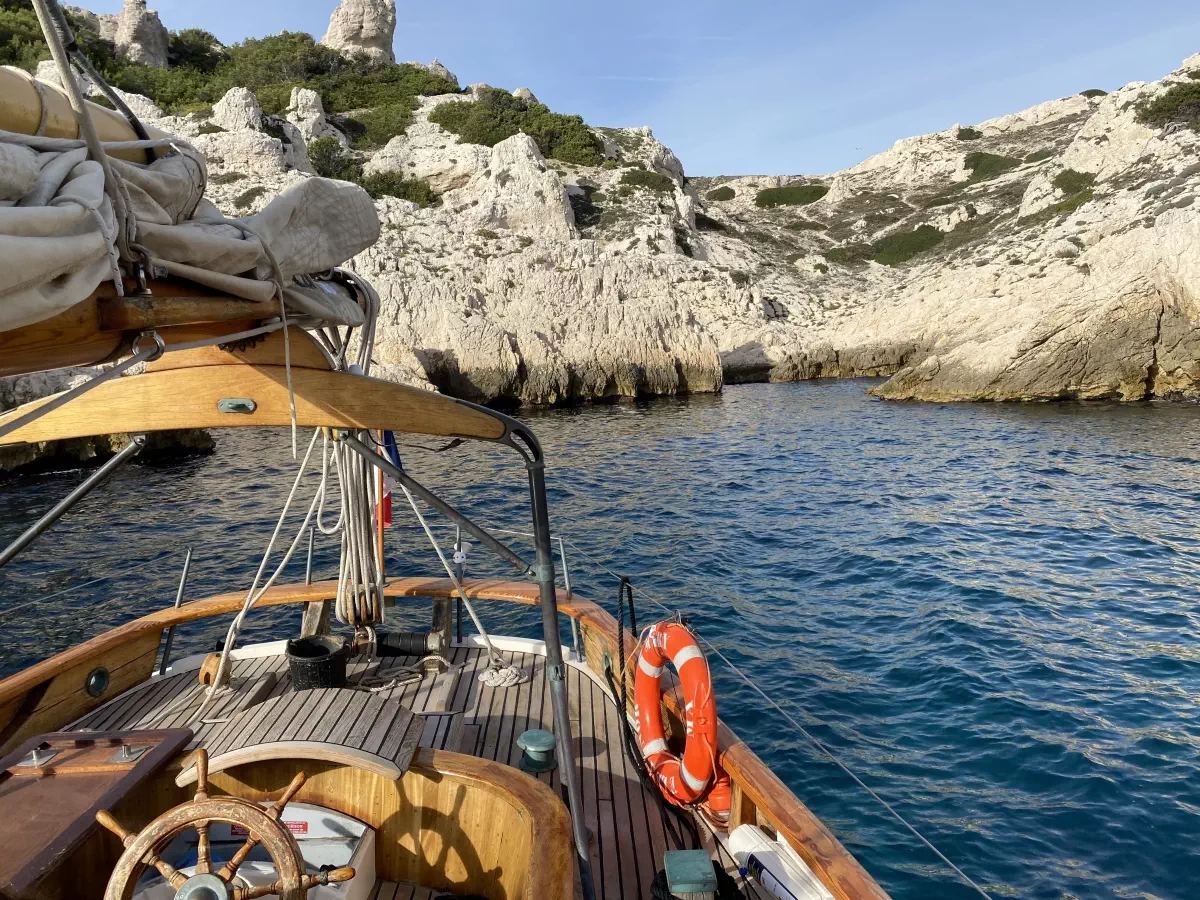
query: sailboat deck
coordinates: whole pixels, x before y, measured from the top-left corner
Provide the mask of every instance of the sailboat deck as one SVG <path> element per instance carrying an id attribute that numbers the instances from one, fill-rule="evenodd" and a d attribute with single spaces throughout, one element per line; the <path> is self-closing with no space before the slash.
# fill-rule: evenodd
<path id="1" fill-rule="evenodd" d="M 621 749 L 619 710 L 607 691 L 575 665 L 567 665 L 568 690 L 576 757 L 581 767 L 584 819 L 594 838 L 589 846 L 596 894 L 600 900 L 646 898 L 668 845 L 661 811 Z M 456 647 L 449 658 L 452 665 L 446 673 L 424 675 L 417 681 L 386 687 L 402 666 L 417 666 L 418 658 L 354 659 L 348 666 L 348 684 L 385 685 L 374 695 L 395 700 L 425 720 L 420 746 L 461 752 L 516 767 L 522 752 L 515 742 L 524 730 L 536 728 L 552 731 L 551 698 L 545 676 L 545 656 L 531 652 L 503 652 L 508 662 L 530 673 L 530 680 L 514 688 L 491 688 L 477 679 L 486 664 L 486 654 L 476 647 Z M 70 726 L 74 730 L 110 730 L 178 727 L 188 725 L 204 693 L 193 669 L 150 681 L 113 699 Z M 293 692 L 285 655 L 278 653 L 234 661 L 230 691 L 218 698 L 199 721 L 189 724 L 195 734 L 191 747 L 217 747 L 224 727 L 235 714 L 265 700 Z M 300 719 L 298 704 L 276 703 L 278 722 L 259 722 L 256 727 L 286 733 Z M 378 721 L 364 721 L 380 704 L 355 704 L 356 722 L 345 726 L 353 733 L 377 731 Z M 379 897 L 405 898 L 407 887 L 382 882 Z M 535 776 L 566 798 L 557 770 Z M 349 698 L 365 692 L 344 692 Z"/>

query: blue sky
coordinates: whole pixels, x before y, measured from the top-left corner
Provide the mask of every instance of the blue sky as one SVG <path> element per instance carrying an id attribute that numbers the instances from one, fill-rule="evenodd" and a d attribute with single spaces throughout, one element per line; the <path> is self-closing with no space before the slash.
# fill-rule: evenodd
<path id="1" fill-rule="evenodd" d="M 975 122 L 1089 88 L 1113 89 L 1131 81 L 1157 79 L 1200 49 L 1200 5 L 1193 0 L 1015 0 L 986 3 L 941 1 L 836 3 L 754 0 L 634 0 L 414 3 L 398 0 L 397 58 L 444 61 L 465 84 L 480 81 L 509 89 L 526 86 L 556 111 L 582 114 L 590 124 L 620 126 L 650 125 L 658 137 L 674 149 L 691 175 L 821 173 L 849 166 L 907 136 Z M 336 0 L 150 0 L 169 28 L 205 27 L 227 43 L 284 29 L 323 34 Z M 95 11 L 117 11 L 121 0 L 92 1 Z"/>

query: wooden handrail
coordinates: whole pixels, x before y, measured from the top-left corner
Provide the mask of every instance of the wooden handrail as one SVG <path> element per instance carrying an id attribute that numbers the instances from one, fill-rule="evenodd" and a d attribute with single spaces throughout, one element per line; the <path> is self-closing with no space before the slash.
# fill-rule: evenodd
<path id="1" fill-rule="evenodd" d="M 721 764 L 733 780 L 736 816 L 738 821 L 765 822 L 787 840 L 837 900 L 890 900 L 884 891 L 826 827 L 731 729 L 721 723 L 718 738 Z M 0 713 L 60 674 L 147 634 L 158 634 L 165 628 L 229 613 L 242 608 L 245 592 L 232 592 L 157 611 L 93 638 L 0 681 Z M 588 668 L 603 680 L 606 654 L 616 668 L 618 629 L 615 618 L 592 601 L 558 591 L 559 611 L 580 622 Z M 462 583 L 467 598 L 537 606 L 540 602 L 536 584 L 495 579 L 473 579 Z M 281 585 L 270 588 L 258 603 L 258 608 L 329 600 L 336 596 L 336 581 L 326 581 L 305 585 Z M 393 579 L 385 588 L 385 597 L 454 597 L 458 594 L 449 578 L 406 577 Z M 679 694 L 670 691 L 662 698 L 670 721 L 682 722 L 682 703 Z M 626 654 L 631 657 L 636 648 L 633 636 L 624 630 Z M 752 814 L 739 813 L 739 805 Z"/>

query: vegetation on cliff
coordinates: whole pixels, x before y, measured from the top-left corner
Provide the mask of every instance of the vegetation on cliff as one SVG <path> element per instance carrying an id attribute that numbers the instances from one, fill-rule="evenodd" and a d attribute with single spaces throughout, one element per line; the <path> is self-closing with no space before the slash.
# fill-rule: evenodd
<path id="1" fill-rule="evenodd" d="M 806 205 L 816 202 L 826 195 L 830 189 L 826 186 L 819 184 L 796 184 L 783 187 L 766 189 L 759 192 L 756 197 L 755 203 L 760 208 L 771 208 L 787 205 Z"/>
<path id="2" fill-rule="evenodd" d="M 376 200 L 387 195 L 414 202 L 423 207 L 428 207 L 438 198 L 427 181 L 407 178 L 400 172 L 392 171 L 364 174 L 361 160 L 355 155 L 343 149 L 336 138 L 326 136 L 311 141 L 308 146 L 309 159 L 318 175 L 359 184 Z"/>
<path id="3" fill-rule="evenodd" d="M 377 63 L 364 56 L 349 57 L 318 43 L 307 33 L 288 32 L 257 39 L 251 39 L 226 47 L 208 32 L 193 28 L 171 33 L 168 54 L 172 67 L 164 69 L 135 63 L 118 55 L 114 45 L 68 14 L 78 42 L 95 67 L 110 84 L 125 91 L 145 95 L 171 114 L 204 113 L 232 87 L 245 87 L 254 92 L 265 113 L 280 115 L 286 110 L 293 87 L 304 86 L 319 92 L 326 113 L 343 114 L 340 119 L 359 147 L 378 147 L 407 127 L 419 96 L 458 92 L 456 86 L 419 66 Z M 34 13 L 27 2 L 0 0 L 0 64 L 15 65 L 32 72 L 40 60 L 51 58 Z"/>
<path id="4" fill-rule="evenodd" d="M 604 160 L 602 143 L 580 117 L 553 113 L 543 104 L 527 101 L 499 89 L 489 87 L 481 90 L 477 101 L 441 104 L 430 113 L 430 121 L 459 136 L 464 142 L 492 147 L 515 134 L 523 132 L 533 138 L 544 156 L 577 165 L 599 166 Z"/>
<path id="5" fill-rule="evenodd" d="M 1136 114 L 1142 123 L 1158 127 L 1165 127 L 1175 124 L 1185 125 L 1196 131 L 1200 131 L 1200 82 L 1194 81 L 1190 83 L 1176 83 L 1160 96 L 1141 107 Z"/>

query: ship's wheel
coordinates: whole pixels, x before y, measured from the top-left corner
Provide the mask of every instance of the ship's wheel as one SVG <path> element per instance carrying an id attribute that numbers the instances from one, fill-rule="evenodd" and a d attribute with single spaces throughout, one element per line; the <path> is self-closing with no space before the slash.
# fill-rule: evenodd
<path id="1" fill-rule="evenodd" d="M 354 877 L 354 868 L 346 867 L 307 876 L 300 849 L 288 828 L 280 820 L 280 814 L 306 780 L 305 772 L 298 773 L 274 805 L 266 809 L 247 801 L 229 797 L 209 798 L 207 785 L 208 759 L 204 748 L 196 750 L 197 789 L 193 800 L 182 804 L 161 815 L 136 834 L 127 831 L 105 810 L 96 813 L 96 820 L 119 837 L 125 848 L 108 882 L 104 900 L 127 900 L 147 867 L 154 866 L 176 891 L 175 900 L 246 900 L 275 894 L 282 900 L 304 900 L 311 887 L 346 881 Z M 212 822 L 225 822 L 245 828 L 250 836 L 230 860 L 214 872 L 208 830 Z M 235 881 L 236 872 L 252 850 L 260 844 L 269 852 L 279 878 L 271 885 L 243 886 Z M 170 841 L 191 828 L 198 834 L 196 873 L 189 878 L 157 855 Z"/>

